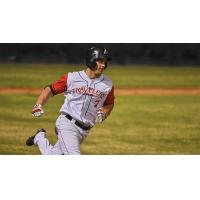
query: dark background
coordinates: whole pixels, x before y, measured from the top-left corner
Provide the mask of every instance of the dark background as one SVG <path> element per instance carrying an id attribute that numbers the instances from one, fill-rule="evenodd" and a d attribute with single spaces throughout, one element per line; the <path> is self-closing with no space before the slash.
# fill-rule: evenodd
<path id="1" fill-rule="evenodd" d="M 184 43 L 129 43 L 65 43 L 60 44 L 54 43 L 34 43 L 30 44 L 26 43 L 0 43 L 0 62 L 6 62 L 39 63 L 84 63 L 84 58 L 85 52 L 88 48 L 93 46 L 100 47 L 106 47 L 109 51 L 113 59 L 111 63 L 118 64 L 138 64 L 151 65 L 188 66 L 200 66 L 200 44 Z"/>

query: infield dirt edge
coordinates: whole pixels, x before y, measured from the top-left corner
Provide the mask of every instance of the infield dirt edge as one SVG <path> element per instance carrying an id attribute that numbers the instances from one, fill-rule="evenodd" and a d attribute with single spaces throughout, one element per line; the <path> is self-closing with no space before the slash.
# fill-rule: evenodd
<path id="1" fill-rule="evenodd" d="M 170 89 L 162 88 L 115 88 L 115 95 L 117 96 L 121 96 L 140 95 L 159 95 L 163 96 L 168 95 L 200 95 L 200 88 L 174 88 Z M 0 88 L 0 94 L 41 94 L 39 93 L 43 90 L 40 88 Z"/>

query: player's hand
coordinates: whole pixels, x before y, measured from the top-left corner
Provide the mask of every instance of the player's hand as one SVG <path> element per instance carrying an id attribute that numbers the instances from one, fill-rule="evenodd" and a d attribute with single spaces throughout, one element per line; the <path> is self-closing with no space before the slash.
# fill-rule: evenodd
<path id="1" fill-rule="evenodd" d="M 97 116 L 95 120 L 95 123 L 102 123 L 106 118 L 106 113 L 102 111 L 102 108 L 100 108 L 97 113 Z"/>
<path id="2" fill-rule="evenodd" d="M 41 104 L 38 104 L 34 105 L 32 112 L 32 116 L 36 117 L 40 117 L 43 113 L 44 115 L 44 112 L 42 108 L 42 105 Z"/>

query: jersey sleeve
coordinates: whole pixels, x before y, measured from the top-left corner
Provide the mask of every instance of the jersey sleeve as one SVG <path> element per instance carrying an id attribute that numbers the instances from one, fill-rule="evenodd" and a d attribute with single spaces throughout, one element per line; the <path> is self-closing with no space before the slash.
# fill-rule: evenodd
<path id="1" fill-rule="evenodd" d="M 108 95 L 107 96 L 107 97 L 103 105 L 104 106 L 114 104 L 114 98 L 115 100 L 114 91 L 114 87 L 112 87 L 112 88 Z"/>
<path id="2" fill-rule="evenodd" d="M 50 88 L 53 94 L 54 95 L 62 93 L 67 90 L 67 81 L 68 75 L 66 74 L 61 77 L 61 78 L 50 85 Z"/>

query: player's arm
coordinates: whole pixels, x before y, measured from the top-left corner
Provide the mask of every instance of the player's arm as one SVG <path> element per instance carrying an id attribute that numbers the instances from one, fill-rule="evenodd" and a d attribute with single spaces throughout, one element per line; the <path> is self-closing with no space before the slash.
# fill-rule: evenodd
<path id="1" fill-rule="evenodd" d="M 36 104 L 44 105 L 49 99 L 49 98 L 53 96 L 53 94 L 50 88 L 50 86 L 48 86 L 44 88 L 41 93 L 37 100 Z"/>
<path id="2" fill-rule="evenodd" d="M 34 117 L 38 117 L 42 115 L 44 112 L 42 107 L 49 99 L 49 98 L 53 96 L 52 92 L 49 86 L 48 86 L 44 88 L 41 93 L 37 100 L 35 105 L 34 106 L 32 110 L 32 114 Z"/>
<path id="3" fill-rule="evenodd" d="M 32 111 L 32 115 L 35 117 L 37 117 L 41 116 L 44 112 L 42 106 L 47 103 L 48 100 L 55 95 L 62 93 L 67 90 L 67 75 L 63 75 L 59 80 L 44 88 L 41 93 L 37 100 L 35 105 L 34 106 Z"/>
<path id="4" fill-rule="evenodd" d="M 104 112 L 106 116 L 107 117 L 108 117 L 112 111 L 114 106 L 114 102 L 113 104 L 103 106 L 101 109 L 103 113 Z"/>
<path id="5" fill-rule="evenodd" d="M 112 111 L 114 107 L 114 86 L 108 95 L 104 103 L 103 107 L 98 110 L 96 119 L 96 123 L 100 123 L 104 121 L 110 114 Z"/>

